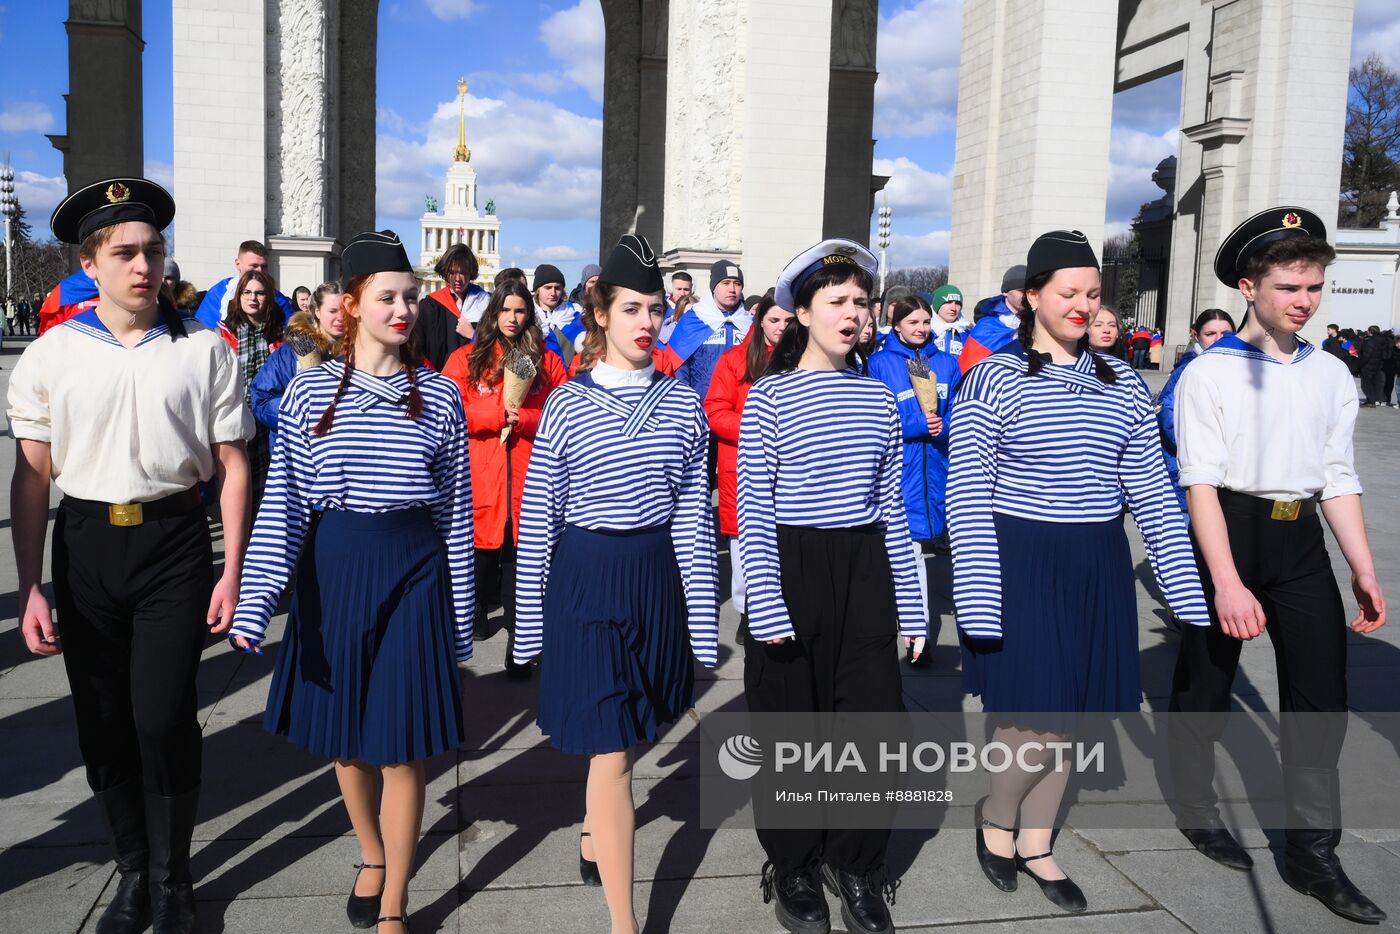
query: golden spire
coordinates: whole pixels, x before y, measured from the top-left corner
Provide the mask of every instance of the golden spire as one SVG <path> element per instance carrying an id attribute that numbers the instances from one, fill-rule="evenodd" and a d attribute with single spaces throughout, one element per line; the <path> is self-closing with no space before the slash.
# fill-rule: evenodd
<path id="1" fill-rule="evenodd" d="M 465 116 L 465 98 L 468 88 L 465 78 L 459 80 L 457 87 L 459 95 L 459 137 L 458 144 L 454 152 L 454 162 L 470 162 L 471 152 L 466 143 Z"/>

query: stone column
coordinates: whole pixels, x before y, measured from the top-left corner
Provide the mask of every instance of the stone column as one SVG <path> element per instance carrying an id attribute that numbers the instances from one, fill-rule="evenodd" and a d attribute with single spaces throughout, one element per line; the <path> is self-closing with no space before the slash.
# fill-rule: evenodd
<path id="1" fill-rule="evenodd" d="M 844 237 L 868 244 L 874 193 L 872 177 L 874 141 L 871 137 L 876 76 L 877 0 L 834 0 L 831 21 L 831 56 L 826 153 L 823 236 Z"/>
<path id="2" fill-rule="evenodd" d="M 1119 0 L 987 0 L 964 5 L 954 174 L 950 277 L 973 300 L 997 293 L 1004 268 L 1025 261 L 1026 251 L 1036 235 L 1054 228 L 1080 229 L 1098 249 L 1103 240 Z"/>
<path id="3" fill-rule="evenodd" d="M 54 147 L 63 154 L 64 175 L 70 192 L 104 178 L 121 175 L 144 176 L 142 70 L 143 39 L 140 0 L 70 0 L 65 28 L 68 36 L 69 91 L 66 95 L 66 133 L 48 136 Z M 14 8 L 14 16 L 23 15 L 20 8 Z"/>

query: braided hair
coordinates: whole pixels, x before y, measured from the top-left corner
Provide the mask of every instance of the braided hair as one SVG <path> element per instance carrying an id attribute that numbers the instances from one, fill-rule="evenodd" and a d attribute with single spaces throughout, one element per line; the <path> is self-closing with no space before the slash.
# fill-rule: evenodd
<path id="1" fill-rule="evenodd" d="M 1036 322 L 1035 313 L 1026 298 L 1026 306 L 1019 314 L 1017 336 L 1027 359 L 1026 377 L 1035 376 L 1045 365 L 1044 358 L 1032 348 Z M 1078 351 L 1090 356 L 1096 377 L 1106 386 L 1117 383 L 1117 373 L 1106 360 L 1090 348 L 1087 333 L 1078 341 Z M 1025 283 L 1025 292 L 1041 292 L 1054 275 L 1054 270 L 1035 275 Z"/>
<path id="2" fill-rule="evenodd" d="M 318 437 L 326 435 L 333 427 L 335 408 L 348 388 L 355 365 L 355 350 L 359 324 L 359 316 L 346 313 L 344 317 L 345 333 L 343 338 L 344 354 L 343 372 L 332 401 L 323 413 L 313 429 L 313 434 Z M 398 358 L 405 368 L 409 386 L 409 396 L 407 414 L 410 419 L 416 420 L 422 415 L 423 399 L 416 380 L 418 354 L 411 339 L 399 347 Z M 345 290 L 346 297 L 352 300 L 357 309 L 364 292 L 373 275 L 351 278 Z"/>

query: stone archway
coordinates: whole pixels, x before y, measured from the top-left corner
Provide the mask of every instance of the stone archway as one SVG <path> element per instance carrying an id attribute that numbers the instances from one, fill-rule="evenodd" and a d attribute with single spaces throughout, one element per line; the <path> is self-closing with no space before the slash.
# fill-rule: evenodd
<path id="1" fill-rule="evenodd" d="M 1167 293 L 1166 342 L 1184 343 L 1192 316 L 1208 307 L 1238 307 L 1239 296 L 1216 282 L 1210 265 L 1220 242 L 1239 221 L 1272 204 L 1292 203 L 1313 209 L 1330 222 L 1336 215 L 1346 103 L 1353 0 L 1203 0 L 990 0 L 965 6 L 961 54 L 950 276 L 971 295 L 993 295 L 1004 268 L 1022 261 L 1033 237 L 1049 228 L 1078 227 L 1100 244 L 1103 238 L 1113 93 L 1180 71 L 1184 73 Z"/>
<path id="2" fill-rule="evenodd" d="M 669 268 L 705 269 L 716 256 L 740 257 L 754 283 L 769 283 L 792 253 L 826 234 L 867 240 L 872 203 L 872 124 L 877 0 L 601 0 L 607 31 L 601 243 L 604 251 L 633 224 L 665 248 Z M 319 281 L 334 270 L 338 247 L 348 234 L 374 225 L 376 0 L 221 0 L 214 12 L 194 0 L 174 0 L 175 175 L 180 198 L 179 251 L 183 271 L 196 282 L 224 277 L 241 232 L 263 233 L 274 253 L 275 272 L 285 281 Z"/>

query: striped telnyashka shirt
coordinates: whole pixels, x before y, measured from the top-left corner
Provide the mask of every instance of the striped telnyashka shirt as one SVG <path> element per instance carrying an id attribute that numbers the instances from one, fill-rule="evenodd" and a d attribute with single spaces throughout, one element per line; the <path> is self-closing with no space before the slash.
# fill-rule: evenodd
<path id="1" fill-rule="evenodd" d="M 380 379 L 357 370 L 336 408 L 332 430 L 316 438 L 311 431 L 333 399 L 343 372 L 343 363 L 334 361 L 297 373 L 285 392 L 278 413 L 279 433 L 263 502 L 258 512 L 246 557 L 232 633 L 261 641 L 280 596 L 292 576 L 313 512 L 328 510 L 379 513 L 422 506 L 428 507 L 446 547 L 453 592 L 456 660 L 471 658 L 473 616 L 475 612 L 473 518 L 466 424 L 459 391 L 453 382 L 423 367 L 415 372 L 424 405 L 419 419 L 410 421 L 406 413 L 409 385 L 406 373 Z"/>
<path id="2" fill-rule="evenodd" d="M 669 377 L 659 376 L 650 386 L 628 385 L 607 389 L 575 380 L 556 389 L 545 402 L 523 490 L 517 563 L 515 661 L 523 663 L 543 651 L 543 600 L 553 553 L 566 524 L 592 530 L 631 530 L 669 524 L 684 587 L 691 651 L 707 668 L 718 663 L 718 582 L 715 537 L 706 472 L 708 449 L 708 424 L 697 394 Z"/>
<path id="3" fill-rule="evenodd" d="M 914 554 L 901 491 L 902 438 L 895 398 L 885 384 L 852 371 L 795 370 L 758 379 L 749 393 L 742 416 L 739 445 L 737 503 L 750 633 L 758 641 L 796 636 L 783 596 L 776 528 L 777 524 L 830 529 L 877 525 L 882 527 L 891 566 L 900 633 L 910 638 L 927 634 L 927 612 L 920 595 Z"/>
<path id="4" fill-rule="evenodd" d="M 958 625 L 972 638 L 1001 638 L 1002 573 L 992 513 L 1052 523 L 1098 523 L 1120 517 L 1125 500 L 1139 526 L 1157 582 L 1177 617 L 1187 624 L 1208 625 L 1208 613 L 1182 513 L 1166 472 L 1151 396 L 1143 380 L 1125 362 L 1100 356 L 1116 370 L 1117 382 L 1107 386 L 1095 376 L 1092 356 L 1085 352 L 1072 364 L 1046 364 L 1035 377 L 1026 377 L 1027 361 L 1021 354 L 995 354 L 974 366 L 961 381 L 951 415 L 947 513 L 954 559 L 954 599 Z"/>

